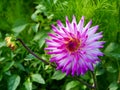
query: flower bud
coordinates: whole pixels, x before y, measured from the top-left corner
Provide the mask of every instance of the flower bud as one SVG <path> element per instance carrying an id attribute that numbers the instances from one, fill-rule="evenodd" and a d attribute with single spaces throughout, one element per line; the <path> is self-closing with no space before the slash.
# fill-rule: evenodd
<path id="1" fill-rule="evenodd" d="M 14 39 L 13 41 L 11 36 L 9 36 L 5 38 L 6 43 L 7 47 L 8 47 L 12 50 L 15 50 L 17 46 L 16 45 L 15 41 Z"/>

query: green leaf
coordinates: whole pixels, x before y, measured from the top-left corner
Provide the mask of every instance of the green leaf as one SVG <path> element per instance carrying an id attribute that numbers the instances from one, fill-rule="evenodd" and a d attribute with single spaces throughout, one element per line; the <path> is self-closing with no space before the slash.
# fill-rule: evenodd
<path id="1" fill-rule="evenodd" d="M 14 61 L 10 61 L 12 62 L 6 62 L 6 64 L 3 69 L 4 72 L 8 70 L 14 65 Z"/>
<path id="2" fill-rule="evenodd" d="M 32 90 L 32 81 L 31 83 L 30 78 L 28 78 L 24 83 L 24 85 L 26 89 L 27 90 Z"/>
<path id="3" fill-rule="evenodd" d="M 0 73 L 0 81 L 1 81 L 3 77 L 2 73 Z"/>
<path id="4" fill-rule="evenodd" d="M 32 27 L 32 28 L 34 32 L 38 32 L 38 29 L 40 25 L 40 23 L 36 23 L 38 24 L 34 24 Z"/>
<path id="5" fill-rule="evenodd" d="M 35 58 L 32 54 L 28 54 L 25 58 L 24 60 L 27 61 L 29 61 Z"/>
<path id="6" fill-rule="evenodd" d="M 52 79 L 59 80 L 63 79 L 66 75 L 67 74 L 60 72 L 62 71 L 55 71 L 52 77 Z"/>
<path id="7" fill-rule="evenodd" d="M 109 90 L 117 90 L 118 89 L 118 85 L 116 81 L 112 82 L 109 86 Z"/>
<path id="8" fill-rule="evenodd" d="M 0 60 L 0 62 L 6 59 L 4 58 L 6 57 L 1 57 Z"/>
<path id="9" fill-rule="evenodd" d="M 18 86 L 20 82 L 20 76 L 16 75 L 13 75 L 9 78 L 8 83 L 8 90 L 16 90 L 16 89 Z"/>
<path id="10" fill-rule="evenodd" d="M 103 75 L 105 73 L 105 69 L 103 68 L 101 63 L 99 63 L 98 65 L 97 63 L 96 70 L 96 76 Z"/>
<path id="11" fill-rule="evenodd" d="M 97 76 L 104 74 L 105 70 L 103 69 L 99 70 L 97 70 L 96 73 Z"/>
<path id="12" fill-rule="evenodd" d="M 109 44 L 106 48 L 104 52 L 106 56 L 111 57 L 109 58 L 114 58 L 118 60 L 120 60 L 120 45 L 116 43 L 113 43 L 113 42 Z"/>
<path id="13" fill-rule="evenodd" d="M 1 42 L 0 43 L 0 48 L 4 46 L 6 46 L 5 41 Z"/>
<path id="14" fill-rule="evenodd" d="M 108 72 L 114 73 L 117 72 L 117 68 L 116 68 L 112 65 L 108 64 L 110 65 L 106 65 L 108 66 L 106 67 Z"/>
<path id="15" fill-rule="evenodd" d="M 115 43 L 110 43 L 106 48 L 104 52 L 107 53 L 109 53 L 113 51 L 115 47 Z"/>
<path id="16" fill-rule="evenodd" d="M 20 33 L 21 32 L 25 29 L 28 24 L 22 24 L 24 25 L 20 25 L 13 28 L 12 31 L 17 32 L 15 33 Z"/>
<path id="17" fill-rule="evenodd" d="M 22 62 L 16 62 L 15 65 L 15 67 L 19 69 L 20 70 L 25 71 L 25 69 L 23 65 L 23 64 L 20 63 Z"/>
<path id="18" fill-rule="evenodd" d="M 40 74 L 32 74 L 31 76 L 33 81 L 41 84 L 45 84 L 45 82 L 43 78 Z"/>
<path id="19" fill-rule="evenodd" d="M 71 89 L 75 87 L 80 84 L 79 83 L 78 81 L 77 81 L 70 81 L 72 82 L 68 82 L 66 86 L 66 89 L 64 90 L 73 90 Z"/>

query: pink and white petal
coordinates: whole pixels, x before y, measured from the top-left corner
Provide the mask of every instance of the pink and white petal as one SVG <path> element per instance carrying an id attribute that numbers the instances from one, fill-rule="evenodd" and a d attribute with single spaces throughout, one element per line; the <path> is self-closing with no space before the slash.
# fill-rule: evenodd
<path id="1" fill-rule="evenodd" d="M 84 16 L 82 16 L 82 17 L 78 24 L 78 29 L 80 33 L 82 32 L 84 24 Z"/>
<path id="2" fill-rule="evenodd" d="M 90 20 L 84 28 L 84 30 L 89 29 L 92 23 L 92 20 Z"/>
<path id="3" fill-rule="evenodd" d="M 78 32 L 76 23 L 73 23 L 73 28 L 74 26 L 73 31 L 74 29 L 74 35 L 77 36 L 77 30 Z"/>
<path id="4" fill-rule="evenodd" d="M 69 32 L 73 32 L 73 30 L 70 22 L 69 21 L 67 15 L 66 18 L 66 28 L 68 31 Z"/>
<path id="5" fill-rule="evenodd" d="M 55 56 L 50 59 L 51 62 L 62 60 L 65 60 L 63 59 L 67 58 L 68 55 L 66 54 L 62 55 L 64 54 L 60 54 L 60 55 Z"/>
<path id="6" fill-rule="evenodd" d="M 64 28 L 64 26 L 59 19 L 57 22 L 57 24 L 59 28 Z"/>
<path id="7" fill-rule="evenodd" d="M 86 33 L 90 36 L 92 35 L 98 30 L 99 26 L 97 24 L 96 26 L 89 28 L 88 32 Z"/>

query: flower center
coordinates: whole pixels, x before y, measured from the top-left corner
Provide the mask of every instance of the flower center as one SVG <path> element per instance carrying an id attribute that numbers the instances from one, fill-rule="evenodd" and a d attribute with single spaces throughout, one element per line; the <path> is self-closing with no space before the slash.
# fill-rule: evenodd
<path id="1" fill-rule="evenodd" d="M 75 38 L 69 38 L 71 39 L 67 41 L 66 44 L 66 49 L 71 52 L 75 52 L 77 49 L 78 51 L 78 49 L 80 45 L 80 40 L 79 40 Z"/>

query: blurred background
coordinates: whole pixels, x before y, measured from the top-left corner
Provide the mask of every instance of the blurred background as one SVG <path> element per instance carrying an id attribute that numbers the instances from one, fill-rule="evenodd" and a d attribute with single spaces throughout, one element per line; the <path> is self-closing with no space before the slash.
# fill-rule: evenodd
<path id="1" fill-rule="evenodd" d="M 78 23 L 82 16 L 85 16 L 85 24 L 92 19 L 93 25 L 99 25 L 99 31 L 103 31 L 103 36 L 102 40 L 106 42 L 103 49 L 100 51 L 104 52 L 104 56 L 100 57 L 101 61 L 96 67 L 95 70 L 99 90 L 120 90 L 120 1 L 118 0 L 0 0 L 0 89 L 3 90 L 90 90 L 86 86 L 80 83 L 74 79 L 70 76 L 66 76 L 65 74 L 55 70 L 52 66 L 46 65 L 42 62 L 30 54 L 19 42 L 15 45 L 15 49 L 12 50 L 6 45 L 5 40 L 6 37 L 11 36 L 17 38 L 21 38 L 26 44 L 29 48 L 42 58 L 49 62 L 50 56 L 45 53 L 44 49 L 46 46 L 45 42 L 45 38 L 49 38 L 48 37 L 47 33 L 52 32 L 51 28 L 51 24 L 56 24 L 56 20 L 61 20 L 64 25 L 65 23 L 65 17 L 68 16 L 70 21 L 72 20 L 72 16 L 75 15 Z M 78 76 L 89 83 L 93 83 L 91 76 L 89 71 L 83 76 Z"/>

